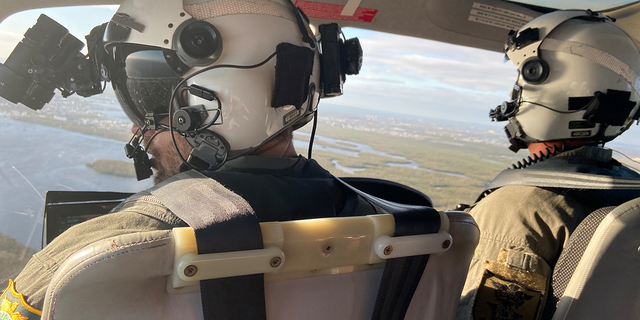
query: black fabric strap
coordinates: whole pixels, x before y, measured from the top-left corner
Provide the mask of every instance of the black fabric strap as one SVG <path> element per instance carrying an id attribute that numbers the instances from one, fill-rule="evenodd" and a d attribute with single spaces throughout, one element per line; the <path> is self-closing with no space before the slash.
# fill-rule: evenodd
<path id="1" fill-rule="evenodd" d="M 417 256 L 391 259 L 387 260 L 378 292 L 371 320 L 397 320 L 404 319 L 416 289 L 420 281 L 430 255 Z M 430 207 L 400 204 L 388 201 L 365 193 L 336 178 L 341 183 L 367 200 L 382 213 L 388 213 L 393 214 L 395 221 L 394 237 L 424 234 L 437 233 L 441 227 L 440 215 L 436 210 Z"/>
<path id="2" fill-rule="evenodd" d="M 227 189 L 217 182 L 195 171 L 188 171 L 179 174 L 153 187 L 150 191 L 160 202 L 191 227 L 195 230 L 198 254 L 202 254 L 259 249 L 263 248 L 262 236 L 258 221 L 252 208 L 243 198 Z M 248 319 L 253 320 L 266 319 L 264 284 L 264 274 L 258 274 L 228 278 L 204 280 L 200 282 L 201 295 L 204 319 Z"/>
<path id="3" fill-rule="evenodd" d="M 429 259 L 429 255 L 418 256 L 390 259 L 386 262 L 372 317 L 373 320 L 383 319 L 392 320 L 400 320 L 404 318 L 414 294 L 422 276 Z M 406 236 L 422 234 L 437 233 L 440 228 L 440 216 L 438 212 L 432 208 L 424 207 L 424 209 L 393 214 L 395 220 L 396 228 L 394 236 Z"/>

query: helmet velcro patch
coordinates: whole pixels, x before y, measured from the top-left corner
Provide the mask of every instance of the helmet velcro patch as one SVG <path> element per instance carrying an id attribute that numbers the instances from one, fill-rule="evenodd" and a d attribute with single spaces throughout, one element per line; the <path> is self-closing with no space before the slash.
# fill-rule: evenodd
<path id="1" fill-rule="evenodd" d="M 197 20 L 203 20 L 227 15 L 252 14 L 268 15 L 283 18 L 295 22 L 296 18 L 290 7 L 285 4 L 284 1 L 262 0 L 254 0 L 250 2 L 246 1 L 226 0 L 213 0 L 209 1 L 193 0 L 189 0 L 185 2 L 184 10 Z"/>

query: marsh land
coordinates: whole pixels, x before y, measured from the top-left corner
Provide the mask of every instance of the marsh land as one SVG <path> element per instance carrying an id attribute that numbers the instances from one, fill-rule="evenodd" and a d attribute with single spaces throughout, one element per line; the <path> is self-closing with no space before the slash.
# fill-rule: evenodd
<path id="1" fill-rule="evenodd" d="M 339 113 L 329 105 L 328 112 L 322 112 L 319 117 L 318 136 L 314 142 L 313 158 L 336 176 L 365 176 L 391 180 L 406 184 L 429 195 L 438 209 L 451 209 L 458 203 L 472 203 L 488 182 L 498 173 L 523 156 L 511 153 L 506 147 L 503 135 L 483 127 L 460 123 L 448 124 L 436 120 L 363 111 Z M 74 97 L 63 99 L 56 96 L 50 105 L 37 112 L 5 102 L 0 104 L 1 115 L 14 120 L 47 126 L 126 142 L 130 138 L 129 123 L 112 96 L 106 94 L 90 99 Z M 108 174 L 124 177 L 133 177 L 132 164 L 112 159 L 97 159 L 85 164 L 99 173 Z M 307 125 L 295 135 L 297 151 L 306 156 L 311 125 Z"/>
<path id="2" fill-rule="evenodd" d="M 147 188 L 135 181 L 132 162 L 123 157 L 123 145 L 131 136 L 129 123 L 112 96 L 105 95 L 97 98 L 85 99 L 74 97 L 67 99 L 56 98 L 45 109 L 35 112 L 0 100 L 0 115 L 5 130 L 1 141 L 4 152 L 0 158 L 0 188 L 3 192 L 0 201 L 0 216 L 3 222 L 0 227 L 0 281 L 21 268 L 30 256 L 40 248 L 39 234 L 42 227 L 42 199 L 46 190 L 100 190 L 133 192 Z M 445 123 L 435 120 L 341 108 L 332 108 L 329 104 L 319 116 L 317 133 L 313 149 L 313 158 L 333 174 L 340 177 L 359 176 L 392 180 L 412 187 L 428 195 L 438 210 L 452 209 L 459 203 L 473 203 L 488 182 L 498 173 L 523 157 L 508 150 L 502 133 L 481 126 L 459 123 Z M 311 128 L 309 124 L 294 135 L 297 152 L 306 156 Z"/>

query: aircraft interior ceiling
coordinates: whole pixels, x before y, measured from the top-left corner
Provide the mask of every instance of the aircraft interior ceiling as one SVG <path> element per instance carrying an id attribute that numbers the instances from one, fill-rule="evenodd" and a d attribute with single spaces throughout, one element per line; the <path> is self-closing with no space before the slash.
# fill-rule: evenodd
<path id="1" fill-rule="evenodd" d="M 337 22 L 343 27 L 353 27 L 416 37 L 501 52 L 507 30 L 516 29 L 539 15 L 555 10 L 551 6 L 561 9 L 571 8 L 580 9 L 596 8 L 617 19 L 616 23 L 636 38 L 640 39 L 640 5 L 638 1 L 625 4 L 626 0 L 588 1 L 564 1 L 524 0 L 527 4 L 501 0 L 426 0 L 404 1 L 372 0 L 296 0 L 296 5 L 302 8 L 316 25 L 332 21 Z M 120 1 L 110 0 L 55 0 L 44 2 L 37 0 L 14 1 L 10 0 L 1 0 L 2 9 L 0 21 L 14 13 L 25 10 L 44 7 L 88 5 L 117 5 Z"/>

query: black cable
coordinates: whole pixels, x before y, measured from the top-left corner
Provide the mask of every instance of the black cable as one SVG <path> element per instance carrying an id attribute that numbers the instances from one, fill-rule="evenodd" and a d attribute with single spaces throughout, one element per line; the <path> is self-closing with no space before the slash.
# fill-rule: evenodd
<path id="1" fill-rule="evenodd" d="M 314 40 L 309 36 L 309 33 L 307 29 L 302 20 L 303 18 L 304 12 L 300 9 L 297 7 L 295 5 L 291 0 L 286 0 L 286 1 L 292 9 L 294 11 L 294 15 L 296 19 L 297 24 L 302 37 L 303 42 L 307 43 L 309 44 L 311 48 L 315 48 L 316 45 Z M 308 16 L 307 18 L 305 14 L 304 19 L 305 17 L 308 23 Z"/>
<path id="2" fill-rule="evenodd" d="M 191 169 L 197 170 L 199 169 L 187 162 L 187 161 L 180 152 L 176 142 L 174 134 L 173 119 L 173 103 L 175 99 L 175 95 L 179 88 L 188 80 L 204 72 L 220 68 L 245 69 L 251 69 L 260 67 L 270 61 L 274 57 L 276 56 L 277 52 L 271 53 L 271 55 L 261 62 L 257 64 L 248 66 L 234 65 L 223 64 L 211 66 L 197 71 L 177 83 L 175 87 L 172 92 L 169 103 L 169 130 L 173 145 L 178 155 L 184 164 Z M 220 103 L 219 98 L 218 101 Z"/>
<path id="3" fill-rule="evenodd" d="M 516 163 L 512 164 L 512 167 L 507 169 L 523 169 L 532 165 L 546 160 L 564 151 L 565 147 L 564 142 L 562 149 L 558 149 L 557 146 L 553 145 L 552 148 L 548 147 L 546 148 L 546 152 L 540 151 L 536 155 L 535 153 L 531 156 L 526 157 Z"/>
<path id="4" fill-rule="evenodd" d="M 218 108 L 216 109 L 205 109 L 204 111 L 208 112 L 211 111 L 217 111 L 217 113 L 212 117 L 210 121 L 203 125 L 199 128 L 192 130 L 188 131 L 184 131 L 181 133 L 190 133 L 197 134 L 201 131 L 205 130 L 214 125 L 217 120 L 221 117 L 222 111 L 222 106 L 220 100 L 216 97 L 215 101 L 216 100 L 218 104 Z"/>
<path id="5" fill-rule="evenodd" d="M 168 128 L 163 127 L 159 130 L 158 130 L 154 133 L 146 144 L 145 148 L 145 152 L 147 152 L 148 154 L 149 148 L 149 147 L 154 138 L 159 134 L 165 132 L 169 130 Z M 144 133 L 143 136 L 144 138 Z"/>
<path id="6" fill-rule="evenodd" d="M 308 151 L 308 159 L 311 159 L 312 157 L 312 150 L 315 136 L 317 125 L 317 110 L 318 112 L 317 108 L 314 112 L 314 118 L 311 135 L 310 137 Z"/>
<path id="7" fill-rule="evenodd" d="M 45 207 L 43 211 L 42 225 L 41 238 L 41 246 L 40 250 L 42 250 L 44 248 L 45 244 L 45 231 L 46 215 L 46 208 L 47 207 Z M 46 203 L 44 205 L 46 206 Z"/>
<path id="8" fill-rule="evenodd" d="M 530 101 L 523 101 L 519 104 L 526 103 L 524 102 L 534 105 L 539 106 L 554 112 L 562 114 L 570 114 L 577 113 L 577 112 L 585 110 L 590 105 L 588 104 L 581 108 L 576 110 L 566 111 L 562 111 L 556 110 L 552 108 L 542 104 Z"/>
<path id="9" fill-rule="evenodd" d="M 199 131 L 205 130 L 212 126 L 222 114 L 222 107 L 221 102 L 217 95 L 213 92 L 212 92 L 214 99 L 217 103 L 218 107 L 217 109 L 207 109 L 203 110 L 207 112 L 212 111 L 218 111 L 218 113 L 207 123 L 203 125 L 199 128 L 189 131 L 184 131 L 184 133 L 191 133 L 198 134 Z M 189 87 L 183 87 L 180 90 L 181 97 L 184 92 L 189 91 Z M 187 100 L 182 102 L 187 103 Z"/>

